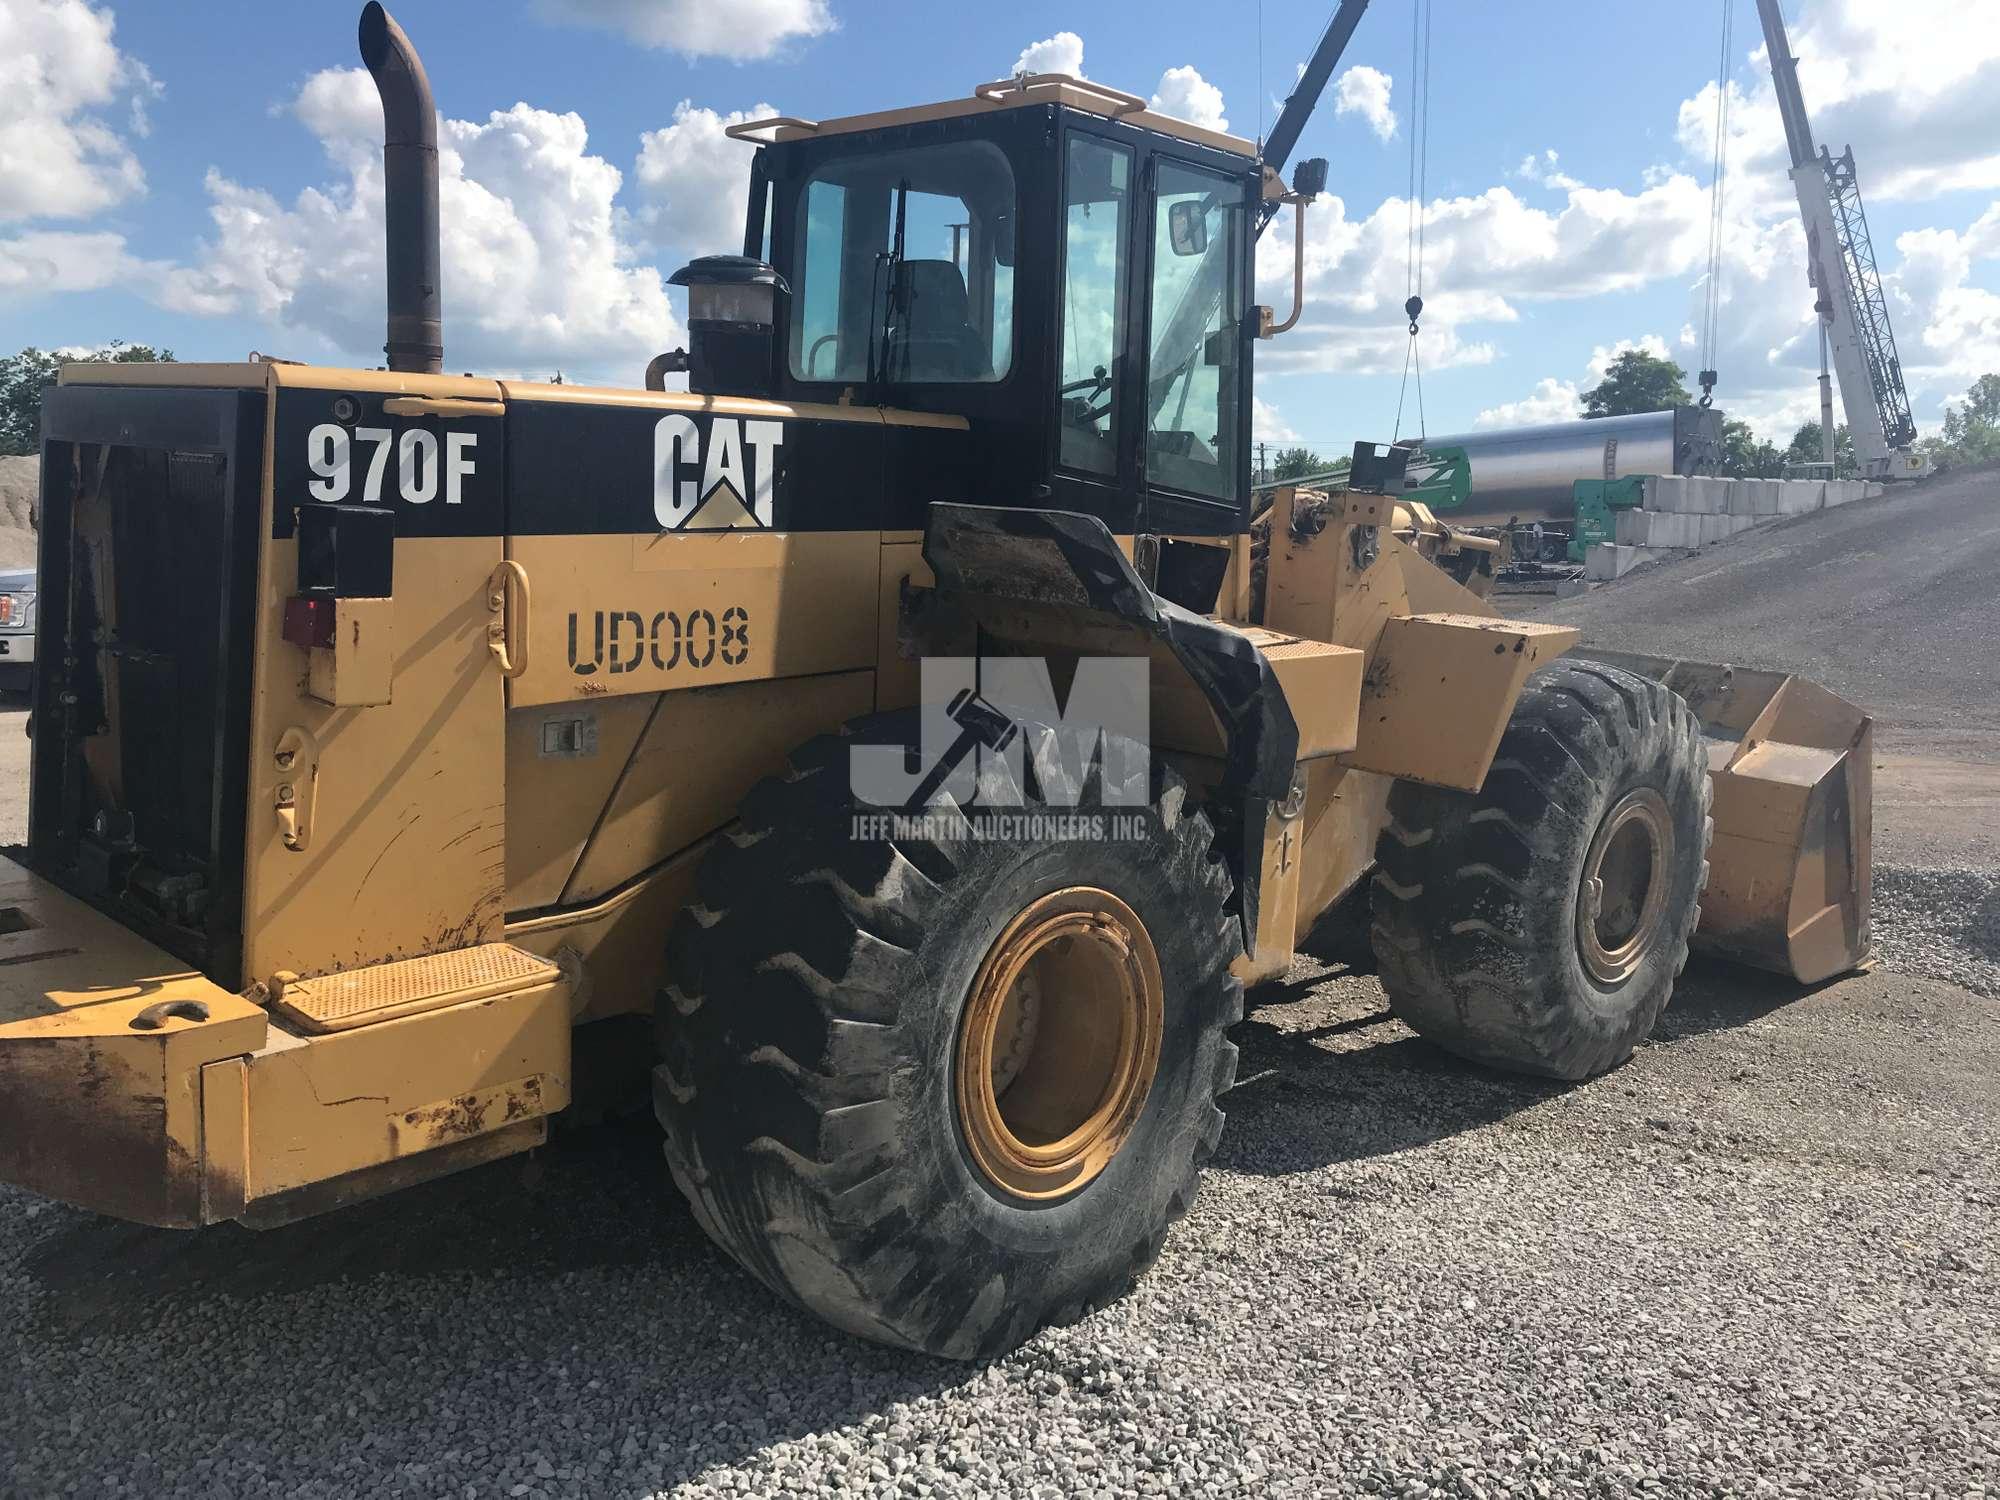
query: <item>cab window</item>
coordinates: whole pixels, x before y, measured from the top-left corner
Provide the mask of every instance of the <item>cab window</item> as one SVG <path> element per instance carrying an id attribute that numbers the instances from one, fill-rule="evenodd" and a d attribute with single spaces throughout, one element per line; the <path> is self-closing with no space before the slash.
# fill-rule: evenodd
<path id="1" fill-rule="evenodd" d="M 1133 154 L 1129 148 L 1078 133 L 1069 137 L 1065 161 L 1064 248 L 1061 315 L 1061 363 L 1058 461 L 1063 467 L 1105 477 L 1116 474 L 1119 427 L 1117 370 L 1127 335 L 1127 271 Z"/>
<path id="2" fill-rule="evenodd" d="M 1003 379 L 1012 364 L 1016 191 L 1006 156 L 988 142 L 965 142 L 827 163 L 806 179 L 797 216 L 789 359 L 794 378 L 810 381 L 917 383 L 990 382 Z"/>
<path id="3" fill-rule="evenodd" d="M 1245 230 L 1246 196 L 1244 183 L 1166 159 L 1158 160 L 1149 315 L 1147 470 L 1149 485 L 1219 499 L 1233 498 L 1238 466 Z"/>

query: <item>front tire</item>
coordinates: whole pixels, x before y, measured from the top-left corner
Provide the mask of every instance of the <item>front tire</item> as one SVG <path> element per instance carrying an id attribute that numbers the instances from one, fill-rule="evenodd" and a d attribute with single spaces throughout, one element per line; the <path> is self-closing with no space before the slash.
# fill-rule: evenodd
<path id="1" fill-rule="evenodd" d="M 1683 700 L 1661 684 L 1613 667 L 1564 660 L 1529 677 L 1480 792 L 1471 794 L 1400 782 L 1392 790 L 1371 893 L 1373 944 L 1393 1013 L 1431 1041 L 1470 1060 L 1512 1071 L 1578 1081 L 1617 1066 L 1651 1033 L 1685 962 L 1707 875 L 1711 795 L 1700 726 Z"/>
<path id="2" fill-rule="evenodd" d="M 1223 1125 L 1216 1098 L 1234 1082 L 1236 1051 L 1224 1032 L 1242 1014 L 1228 874 L 1210 852 L 1214 832 L 1175 774 L 1155 762 L 1141 804 L 1107 808 L 1103 772 L 1094 762 L 1073 786 L 1050 749 L 1060 732 L 1028 725 L 1021 785 L 1000 758 L 984 764 L 974 806 L 935 797 L 929 826 L 888 839 L 857 837 L 848 755 L 857 744 L 916 745 L 918 716 L 900 712 L 863 720 L 794 752 L 791 771 L 756 788 L 700 870 L 697 901 L 672 932 L 654 1093 L 674 1177 L 709 1235 L 770 1289 L 847 1331 L 887 1344 L 965 1359 L 1004 1352 L 1046 1323 L 1069 1321 L 1121 1294 L 1157 1255 L 1169 1224 L 1186 1211 Z M 1130 838 L 962 837 L 951 816 L 985 809 L 1047 819 L 1116 814 Z"/>

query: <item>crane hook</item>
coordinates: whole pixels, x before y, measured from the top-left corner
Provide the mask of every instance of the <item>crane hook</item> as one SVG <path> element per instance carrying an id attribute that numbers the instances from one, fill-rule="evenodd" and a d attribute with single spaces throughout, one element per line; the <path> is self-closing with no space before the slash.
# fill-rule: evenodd
<path id="1" fill-rule="evenodd" d="M 1424 306 L 1423 299 L 1419 296 L 1414 295 L 1407 299 L 1404 305 L 1404 310 L 1409 320 L 1408 332 L 1413 336 L 1419 335 L 1419 318 Z"/>

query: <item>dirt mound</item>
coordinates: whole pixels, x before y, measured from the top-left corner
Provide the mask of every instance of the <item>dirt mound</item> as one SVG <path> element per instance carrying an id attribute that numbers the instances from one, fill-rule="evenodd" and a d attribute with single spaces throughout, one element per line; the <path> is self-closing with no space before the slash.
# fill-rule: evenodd
<path id="1" fill-rule="evenodd" d="M 39 458 L 35 456 L 0 456 L 0 566 L 13 567 L 32 565 L 36 559 L 36 542 L 33 521 L 39 486 Z"/>

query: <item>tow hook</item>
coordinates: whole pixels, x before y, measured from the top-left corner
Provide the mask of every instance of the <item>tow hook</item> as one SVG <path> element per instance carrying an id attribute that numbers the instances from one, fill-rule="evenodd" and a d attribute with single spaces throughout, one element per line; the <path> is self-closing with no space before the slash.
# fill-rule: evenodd
<path id="1" fill-rule="evenodd" d="M 206 1022 L 211 1016 L 206 1002 L 193 999 L 175 999 L 160 1002 L 147 1007 L 134 1016 L 128 1024 L 130 1029 L 146 1031 L 159 1030 L 170 1018 L 193 1022 Z"/>

